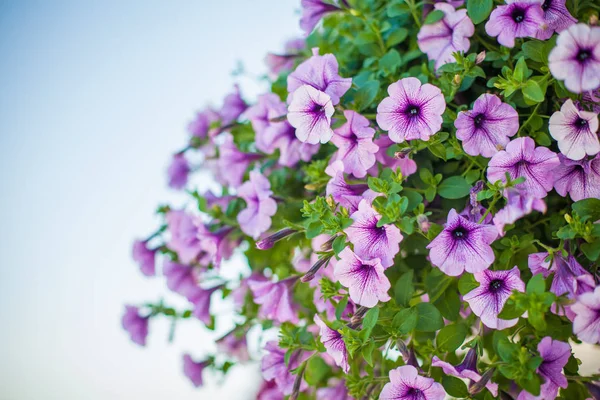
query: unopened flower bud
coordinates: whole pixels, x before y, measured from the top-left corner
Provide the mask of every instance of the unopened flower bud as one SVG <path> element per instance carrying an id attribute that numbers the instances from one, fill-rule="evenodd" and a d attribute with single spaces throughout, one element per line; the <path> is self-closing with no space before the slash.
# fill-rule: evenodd
<path id="1" fill-rule="evenodd" d="M 592 397 L 595 400 L 600 400 L 600 386 L 599 386 L 595 383 L 591 383 L 587 382 L 589 383 L 585 383 L 586 388 L 588 389 L 589 393 Z"/>
<path id="2" fill-rule="evenodd" d="M 462 80 L 461 76 L 458 74 L 456 74 L 453 79 L 453 83 L 458 86 L 459 85 L 461 84 Z"/>
<path id="3" fill-rule="evenodd" d="M 338 236 L 337 235 L 333 235 L 324 243 L 320 246 L 321 251 L 328 251 L 332 249 L 332 245 L 335 240 Z"/>
<path id="4" fill-rule="evenodd" d="M 404 360 L 406 358 L 407 360 L 410 356 L 410 354 L 408 348 L 404 342 L 402 340 L 398 339 L 396 342 L 396 345 L 398 350 L 401 354 Z"/>
<path id="5" fill-rule="evenodd" d="M 276 242 L 280 240 L 297 232 L 296 230 L 289 228 L 285 228 L 261 240 L 256 243 L 256 247 L 261 250 L 266 250 L 272 248 Z"/>
<path id="6" fill-rule="evenodd" d="M 335 207 L 335 202 L 333 198 L 333 196 L 331 196 L 331 195 L 326 198 L 327 205 L 328 204 L 331 208 Z"/>
<path id="7" fill-rule="evenodd" d="M 311 281 L 319 270 L 330 261 L 332 255 L 328 255 L 319 259 L 301 279 L 301 281 L 305 283 Z"/>
<path id="8" fill-rule="evenodd" d="M 419 228 L 423 233 L 427 233 L 431 226 L 431 224 L 428 219 L 426 215 L 420 213 L 417 217 L 417 221 Z"/>
<path id="9" fill-rule="evenodd" d="M 412 149 L 410 148 L 404 148 L 406 149 L 401 149 L 401 150 L 394 153 L 394 158 L 399 159 L 403 159 L 407 157 L 412 151 Z"/>
<path id="10" fill-rule="evenodd" d="M 483 374 L 481 378 L 478 382 L 474 382 L 470 385 L 469 390 L 470 395 L 474 395 L 482 391 L 485 387 L 488 382 L 489 382 L 495 371 L 495 368 L 490 368 Z"/>
<path id="11" fill-rule="evenodd" d="M 598 24 L 598 20 L 599 18 L 597 14 L 592 14 L 589 18 L 589 24 L 594 26 Z"/>
<path id="12" fill-rule="evenodd" d="M 484 49 L 483 51 L 477 54 L 475 61 L 476 64 L 481 64 L 485 59 L 486 55 L 486 51 Z"/>

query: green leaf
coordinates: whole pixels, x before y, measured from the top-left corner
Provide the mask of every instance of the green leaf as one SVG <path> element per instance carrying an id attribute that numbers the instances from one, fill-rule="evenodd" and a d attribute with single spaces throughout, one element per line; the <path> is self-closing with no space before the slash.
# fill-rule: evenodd
<path id="1" fill-rule="evenodd" d="M 442 377 L 442 384 L 446 392 L 451 396 L 458 398 L 465 398 L 469 396 L 469 393 L 466 385 L 461 379 L 447 375 Z"/>
<path id="2" fill-rule="evenodd" d="M 458 293 L 454 288 L 446 290 L 439 299 L 434 302 L 434 304 L 439 310 L 444 318 L 452 321 L 456 321 L 459 317 L 461 306 L 461 301 Z"/>
<path id="3" fill-rule="evenodd" d="M 517 306 L 515 302 L 511 301 L 505 304 L 498 316 L 500 318 L 505 320 L 509 320 L 513 319 L 518 318 L 524 313 L 524 310 L 518 307 Z"/>
<path id="4" fill-rule="evenodd" d="M 442 296 L 448 287 L 452 282 L 453 278 L 443 273 L 437 269 L 433 269 L 427 276 L 424 281 L 425 287 L 429 296 L 429 301 L 434 302 L 441 296 Z"/>
<path id="5" fill-rule="evenodd" d="M 390 73 L 394 73 L 401 64 L 401 57 L 398 51 L 392 48 L 388 53 L 383 56 L 379 61 L 379 66 L 385 71 Z"/>
<path id="6" fill-rule="evenodd" d="M 406 212 L 410 212 L 416 208 L 417 208 L 417 206 L 423 202 L 423 197 L 422 195 L 414 191 L 410 190 L 406 190 L 402 192 L 402 196 L 407 198 L 408 199 L 408 203 L 406 207 Z"/>
<path id="7" fill-rule="evenodd" d="M 452 324 L 442 328 L 437 335 L 436 340 L 436 344 L 438 349 L 443 352 L 453 352 L 459 348 L 463 343 L 466 337 L 467 333 L 467 329 L 465 325 L 461 324 Z"/>
<path id="8" fill-rule="evenodd" d="M 441 329 L 444 325 L 443 319 L 440 312 L 433 304 L 429 303 L 420 303 L 415 306 L 418 314 L 418 318 L 416 326 L 416 330 L 426 332 L 433 332 Z"/>
<path id="9" fill-rule="evenodd" d="M 534 293 L 539 294 L 544 293 L 545 289 L 545 280 L 542 274 L 537 274 L 532 277 L 527 284 L 526 288 L 526 292 L 528 295 Z"/>
<path id="10" fill-rule="evenodd" d="M 325 379 L 325 378 L 329 373 L 331 369 L 328 364 L 319 357 L 312 357 L 308 362 L 304 377 L 307 383 L 312 386 L 316 386 Z"/>
<path id="11" fill-rule="evenodd" d="M 386 41 L 386 47 L 390 48 L 400 43 L 401 43 L 407 38 L 408 34 L 408 30 L 405 28 L 398 28 L 394 30 L 393 30 L 391 34 L 389 36 Z"/>
<path id="12" fill-rule="evenodd" d="M 375 326 L 379 317 L 379 309 L 380 308 L 376 307 L 375 308 L 371 308 L 365 315 L 362 322 L 363 330 L 368 329 L 368 330 L 372 330 Z"/>
<path id="13" fill-rule="evenodd" d="M 524 82 L 527 77 L 529 71 L 525 60 L 524 57 L 520 57 L 516 65 L 514 70 L 513 77 L 516 81 L 520 82 Z"/>
<path id="14" fill-rule="evenodd" d="M 395 293 L 395 300 L 398 305 L 404 307 L 408 306 L 411 299 L 415 291 L 413 283 L 413 276 L 414 274 L 412 270 L 410 270 L 402 275 L 398 280 L 395 285 L 394 289 Z"/>
<path id="15" fill-rule="evenodd" d="M 592 261 L 596 261 L 600 256 L 600 244 L 596 242 L 594 243 L 584 243 L 580 245 L 580 248 L 587 258 Z"/>
<path id="16" fill-rule="evenodd" d="M 337 256 L 341 251 L 343 251 L 346 246 L 346 239 L 345 235 L 338 235 L 334 240 L 332 244 L 332 248 Z"/>
<path id="17" fill-rule="evenodd" d="M 339 321 L 343 313 L 346 308 L 349 301 L 348 297 L 344 297 L 337 305 L 335 311 L 336 319 Z"/>
<path id="18" fill-rule="evenodd" d="M 375 343 L 374 341 L 370 341 L 367 345 L 362 348 L 361 352 L 363 357 L 367 363 L 371 366 L 373 366 L 372 355 L 373 357 L 373 352 L 375 348 Z"/>
<path id="19" fill-rule="evenodd" d="M 592 198 L 581 200 L 576 202 L 572 205 L 572 209 L 582 218 L 586 218 L 594 222 L 600 219 L 600 199 Z"/>
<path id="20" fill-rule="evenodd" d="M 473 274 L 468 273 L 464 273 L 461 277 L 458 282 L 458 288 L 461 295 L 464 295 L 468 293 L 479 286 L 480 284 L 475 279 Z"/>
<path id="21" fill-rule="evenodd" d="M 465 178 L 461 176 L 453 176 L 442 181 L 438 188 L 438 192 L 441 197 L 448 199 L 458 199 L 462 198 L 466 196 L 470 193 L 471 185 L 469 185 Z"/>
<path id="22" fill-rule="evenodd" d="M 522 90 L 525 99 L 529 100 L 535 103 L 539 103 L 545 100 L 545 93 L 536 81 L 530 78 L 526 83 L 524 88 Z"/>
<path id="23" fill-rule="evenodd" d="M 528 58 L 536 62 L 547 63 L 547 54 L 545 58 L 544 57 L 545 53 L 544 49 L 545 45 L 545 42 L 538 40 L 528 40 L 523 43 L 521 47 L 524 55 Z"/>
<path id="24" fill-rule="evenodd" d="M 493 0 L 467 0 L 467 12 L 469 16 L 474 24 L 478 24 L 484 21 L 488 17 L 492 10 L 493 4 Z"/>
<path id="25" fill-rule="evenodd" d="M 435 10 L 435 11 L 430 12 L 427 16 L 424 22 L 426 24 L 435 24 L 433 23 L 440 21 L 443 17 L 444 19 L 445 14 L 443 11 L 439 10 Z"/>
<path id="26" fill-rule="evenodd" d="M 407 334 L 412 331 L 416 327 L 418 318 L 418 311 L 414 308 L 406 308 L 397 313 L 394 317 L 392 324 L 393 328 L 397 330 L 401 334 Z"/>
<path id="27" fill-rule="evenodd" d="M 379 91 L 380 85 L 379 81 L 375 80 L 369 80 L 359 88 L 356 92 L 354 96 L 354 101 L 359 111 L 361 111 L 369 107 L 373 102 L 377 96 Z"/>

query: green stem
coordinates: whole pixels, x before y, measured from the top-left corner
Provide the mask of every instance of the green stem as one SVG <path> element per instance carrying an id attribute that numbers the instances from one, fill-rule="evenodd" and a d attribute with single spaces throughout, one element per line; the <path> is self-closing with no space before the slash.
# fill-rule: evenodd
<path id="1" fill-rule="evenodd" d="M 484 221 L 487 216 L 491 211 L 491 210 L 500 198 L 502 198 L 502 196 L 497 193 L 496 194 L 494 198 L 490 203 L 488 206 L 486 211 L 481 218 L 478 223 L 480 224 Z"/>
<path id="2" fill-rule="evenodd" d="M 517 137 L 518 135 L 520 138 L 522 130 L 530 123 L 533 118 L 533 117 L 537 115 L 537 111 L 541 105 L 543 103 L 538 103 L 529 117 L 526 121 L 522 124 L 517 133 Z"/>

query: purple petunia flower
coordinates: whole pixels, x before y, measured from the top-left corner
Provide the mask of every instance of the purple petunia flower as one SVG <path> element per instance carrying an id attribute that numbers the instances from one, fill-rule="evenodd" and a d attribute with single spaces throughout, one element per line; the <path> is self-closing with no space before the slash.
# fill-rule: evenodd
<path id="1" fill-rule="evenodd" d="M 514 326 L 518 322 L 518 318 L 511 320 L 504 320 L 497 317 L 514 289 L 524 293 L 525 285 L 520 278 L 520 270 L 515 265 L 514 269 L 494 271 L 486 270 L 474 274 L 475 279 L 481 285 L 465 295 L 463 299 L 468 302 L 473 313 L 479 317 L 484 325 L 491 328 L 500 330 Z"/>
<path id="2" fill-rule="evenodd" d="M 600 198 L 600 154 L 592 159 L 577 161 L 570 160 L 559 154 L 561 165 L 555 168 L 553 172 L 555 178 L 554 185 L 555 190 L 562 196 L 566 197 L 568 193 L 573 201 L 578 201 L 587 198 Z"/>
<path id="3" fill-rule="evenodd" d="M 430 251 L 429 256 L 432 264 L 449 276 L 459 276 L 465 271 L 472 273 L 480 272 L 488 268 L 494 260 L 494 254 L 490 245 L 498 236 L 496 229 L 490 225 L 475 223 L 458 214 L 455 209 L 451 209 L 448 215 L 447 222 L 443 230 L 427 247 Z"/>
<path id="4" fill-rule="evenodd" d="M 135 240 L 132 250 L 132 256 L 134 260 L 139 266 L 141 271 L 144 275 L 149 277 L 155 275 L 155 263 L 156 249 L 149 249 L 147 241 Z"/>
<path id="5" fill-rule="evenodd" d="M 236 331 L 232 331 L 220 338 L 215 341 L 217 349 L 220 353 L 226 354 L 231 357 L 232 357 L 240 362 L 246 362 L 250 360 L 250 356 L 248 351 L 246 335 L 237 333 Z"/>
<path id="6" fill-rule="evenodd" d="M 544 14 L 541 5 L 540 0 L 505 0 L 506 4 L 495 8 L 492 12 L 488 21 L 485 26 L 486 31 L 488 35 L 495 37 L 501 45 L 511 48 L 515 46 L 515 38 L 531 37 L 535 37 L 537 33 L 544 23 Z"/>
<path id="7" fill-rule="evenodd" d="M 487 176 L 489 181 L 493 183 L 499 180 L 506 181 L 505 175 L 507 172 L 512 180 L 522 177 L 526 178 L 525 182 L 519 184 L 517 187 L 526 189 L 529 194 L 537 198 L 544 198 L 553 186 L 553 174 L 552 170 L 560 164 L 560 162 L 556 154 L 544 146 L 536 147 L 533 139 L 529 137 L 521 137 L 511 141 L 506 147 L 506 149 L 495 154 L 490 161 L 488 165 Z"/>
<path id="8" fill-rule="evenodd" d="M 219 113 L 222 121 L 222 125 L 225 126 L 230 124 L 236 121 L 241 114 L 248 108 L 248 106 L 241 97 L 238 84 L 234 85 L 234 92 L 233 92 L 226 96 L 223 102 L 223 105 Z"/>
<path id="9" fill-rule="evenodd" d="M 340 8 L 333 4 L 320 0 L 301 0 L 302 12 L 302 16 L 300 20 L 300 26 L 306 35 L 310 34 L 321 19 L 327 14 L 333 12 L 340 11 Z"/>
<path id="10" fill-rule="evenodd" d="M 176 153 L 172 158 L 171 163 L 168 168 L 167 172 L 168 176 L 168 186 L 174 189 L 179 190 L 183 189 L 187 183 L 189 174 L 191 170 L 190 166 L 188 162 L 183 153 Z"/>
<path id="11" fill-rule="evenodd" d="M 600 27 L 591 27 L 581 23 L 572 26 L 559 34 L 556 45 L 549 55 L 549 69 L 555 79 L 564 80 L 565 87 L 570 91 L 576 93 L 581 93 L 585 91 L 591 91 L 600 87 Z"/>
<path id="12" fill-rule="evenodd" d="M 395 171 L 399 168 L 403 176 L 406 177 L 415 173 L 417 169 L 416 162 L 407 156 L 401 156 L 397 157 L 389 155 L 388 152 L 390 147 L 395 144 L 387 135 L 382 135 L 373 142 L 380 148 L 375 155 L 377 163 L 368 171 L 368 173 L 374 176 L 378 176 L 379 172 L 378 163 L 384 167 L 388 167 Z"/>
<path id="13" fill-rule="evenodd" d="M 440 360 L 436 355 L 432 359 L 431 366 L 441 368 L 445 374 L 463 379 L 469 379 L 476 383 L 480 381 L 482 377 L 477 370 L 477 352 L 475 348 L 470 348 L 464 358 L 460 365 L 455 366 L 447 362 Z M 497 396 L 498 390 L 498 384 L 488 381 L 485 386 L 493 396 Z"/>
<path id="14" fill-rule="evenodd" d="M 573 323 L 573 331 L 578 337 L 581 340 L 588 343 L 595 344 L 600 342 L 600 286 L 598 286 L 592 291 L 581 294 L 577 299 L 577 302 L 571 306 L 571 311 L 574 312 L 575 316 Z"/>
<path id="15" fill-rule="evenodd" d="M 222 259 L 227 259 L 232 256 L 233 251 L 237 245 L 237 242 L 229 239 L 228 235 L 233 231 L 233 227 L 224 226 L 214 231 L 210 230 L 204 225 L 200 223 L 198 227 L 198 238 L 200 239 L 202 252 L 199 255 L 199 263 L 204 266 L 208 266 L 211 262 L 215 267 L 219 267 Z"/>
<path id="16" fill-rule="evenodd" d="M 284 121 L 275 121 L 275 119 L 284 116 L 287 112 L 286 106 L 275 93 L 267 93 L 259 96 L 256 104 L 248 108 L 244 115 L 250 121 L 255 132 L 255 141 L 257 149 L 264 153 L 271 154 L 276 150 L 276 142 L 280 136 L 284 135 L 289 125 Z"/>
<path id="17" fill-rule="evenodd" d="M 363 260 L 347 246 L 343 251 L 339 253 L 340 260 L 336 263 L 334 271 L 334 276 L 341 284 L 349 289 L 350 297 L 354 303 L 367 307 L 374 307 L 379 301 L 386 302 L 390 300 L 390 296 L 387 293 L 391 286 L 390 282 L 384 273 L 384 268 L 381 263 L 379 258 L 374 258 L 370 260 Z"/>
<path id="18" fill-rule="evenodd" d="M 441 10 L 444 14 L 444 18 L 432 24 L 426 24 L 422 26 L 418 34 L 418 45 L 421 51 L 427 54 L 429 60 L 435 60 L 435 69 L 437 69 L 442 65 L 456 61 L 453 55 L 456 52 L 467 52 L 470 46 L 469 38 L 474 35 L 475 29 L 471 20 L 467 15 L 467 9 L 455 10 L 452 5 L 445 3 L 436 3 L 435 10 Z"/>
<path id="19" fill-rule="evenodd" d="M 562 372 L 564 367 L 567 363 L 571 355 L 571 346 L 567 343 L 553 339 L 549 336 L 545 336 L 540 342 L 537 347 L 539 353 L 543 360 L 541 364 L 537 369 L 538 375 L 544 379 L 540 389 L 540 396 L 535 396 L 524 390 L 518 395 L 517 400 L 555 399 L 558 395 L 559 387 L 563 388 L 567 388 L 568 382 L 566 378 Z"/>
<path id="20" fill-rule="evenodd" d="M 493 220 L 494 225 L 497 229 L 500 236 L 504 236 L 504 229 L 505 225 L 513 224 L 518 220 L 523 217 L 530 214 L 534 210 L 544 213 L 548 210 L 544 201 L 533 196 L 525 189 L 512 187 L 505 189 L 504 194 L 507 203 L 505 207 L 500 210 L 494 215 Z"/>
<path id="21" fill-rule="evenodd" d="M 328 387 L 325 387 L 317 389 L 316 398 L 318 400 L 353 400 L 349 395 L 347 390 L 346 385 L 344 380 L 340 380 L 336 381 L 331 379 L 328 383 Z"/>
<path id="22" fill-rule="evenodd" d="M 277 386 L 276 382 L 274 380 L 268 381 L 263 381 L 256 396 L 256 400 L 284 400 L 284 396 L 281 392 Z"/>
<path id="23" fill-rule="evenodd" d="M 298 316 L 292 301 L 292 294 L 290 290 L 292 285 L 296 282 L 297 277 L 292 277 L 276 282 L 251 279 L 248 280 L 248 285 L 253 294 L 254 302 L 260 305 L 260 314 L 262 318 L 273 320 L 280 323 L 288 321 L 294 323 L 298 323 Z"/>
<path id="24" fill-rule="evenodd" d="M 188 124 L 188 130 L 191 134 L 193 136 L 201 139 L 205 139 L 209 134 L 210 126 L 213 122 L 220 120 L 220 115 L 216 111 L 211 108 L 207 108 L 203 110 L 196 113 L 195 119 Z"/>
<path id="25" fill-rule="evenodd" d="M 600 152 L 600 141 L 597 133 L 599 125 L 598 114 L 592 112 L 582 111 L 577 108 L 571 99 L 568 99 L 562 106 L 560 111 L 554 112 L 549 121 L 549 131 L 551 135 L 558 143 L 559 150 L 568 158 L 572 160 L 581 160 L 587 155 L 595 155 Z"/>
<path id="26" fill-rule="evenodd" d="M 235 144 L 233 140 L 233 136 L 229 133 L 225 133 L 220 135 L 223 139 L 222 143 L 219 147 L 219 156 L 216 167 L 218 168 L 217 175 L 224 184 L 237 188 L 242 184 L 243 178 L 249 165 L 253 162 L 261 158 L 262 156 L 258 154 L 248 153 L 241 152 Z"/>
<path id="27" fill-rule="evenodd" d="M 351 174 L 358 178 L 363 178 L 366 174 L 368 169 L 374 165 L 376 160 L 375 155 L 380 148 L 372 142 L 376 130 L 369 126 L 369 120 L 356 112 L 349 110 L 345 110 L 344 114 L 347 120 L 345 124 L 334 130 L 334 134 L 331 140 L 339 149 L 334 159 L 341 160 L 344 166 L 344 172 Z"/>
<path id="28" fill-rule="evenodd" d="M 139 308 L 134 306 L 125 306 L 125 313 L 122 318 L 122 326 L 129 334 L 132 341 L 141 346 L 145 346 L 148 333 L 148 327 L 149 317 L 144 317 L 140 315 Z"/>
<path id="29" fill-rule="evenodd" d="M 211 298 L 213 293 L 222 287 L 219 286 L 208 289 L 203 289 L 199 287 L 187 298 L 193 306 L 192 315 L 202 322 L 206 325 L 210 325 L 212 321 L 210 310 Z"/>
<path id="30" fill-rule="evenodd" d="M 318 315 L 314 315 L 314 321 L 320 329 L 320 339 L 325 347 L 327 352 L 334 360 L 337 366 L 339 366 L 346 374 L 349 371 L 348 354 L 345 343 L 343 340 L 342 336 L 339 332 L 328 327 L 321 319 Z"/>
<path id="31" fill-rule="evenodd" d="M 333 105 L 338 104 L 342 96 L 348 91 L 352 84 L 352 78 L 342 78 L 338 72 L 339 66 L 334 54 L 326 54 L 322 56 L 318 55 L 319 48 L 312 48 L 313 56 L 299 65 L 287 78 L 287 89 L 293 101 L 296 91 L 306 85 L 310 86 L 318 91 L 323 92 L 329 96 Z M 290 102 L 290 97 L 287 101 Z"/>
<path id="32" fill-rule="evenodd" d="M 554 32 L 561 32 L 572 25 L 577 23 L 577 19 L 573 17 L 565 6 L 566 0 L 544 0 L 541 6 L 544 14 L 544 23 L 536 34 L 536 38 L 542 40 L 547 40 L 552 36 Z"/>
<path id="33" fill-rule="evenodd" d="M 382 267 L 387 268 L 393 265 L 395 255 L 399 252 L 399 244 L 403 238 L 399 229 L 394 224 L 387 224 L 377 228 L 377 224 L 381 217 L 367 201 L 363 199 L 358 206 L 358 210 L 351 214 L 353 221 L 352 225 L 344 230 L 353 246 L 357 256 L 365 260 L 380 259 Z"/>
<path id="34" fill-rule="evenodd" d="M 275 341 L 266 342 L 265 349 L 268 353 L 262 358 L 261 369 L 263 378 L 268 381 L 274 380 L 281 392 L 285 395 L 291 394 L 294 386 L 295 376 L 290 371 L 296 368 L 309 357 L 309 354 L 300 350 L 293 352 L 287 364 L 285 360 L 285 350 L 281 349 Z M 309 387 L 303 379 L 300 386 L 300 391 L 306 390 Z"/>
<path id="35" fill-rule="evenodd" d="M 528 258 L 528 265 L 533 275 L 542 274 L 546 279 L 551 273 L 555 273 L 549 290 L 558 296 L 565 295 L 571 299 L 575 299 L 577 295 L 594 290 L 595 282 L 593 275 L 583 268 L 571 254 L 566 258 L 559 254 L 555 254 L 549 262 L 545 260 L 549 257 L 547 252 L 530 254 Z"/>
<path id="36" fill-rule="evenodd" d="M 238 190 L 238 195 L 246 201 L 247 207 L 240 212 L 237 217 L 241 230 L 248 235 L 256 239 L 270 228 L 271 224 L 271 217 L 277 212 L 277 204 L 271 196 L 273 193 L 270 189 L 270 182 L 258 171 L 254 170 L 250 172 L 250 180 L 244 183 Z"/>
<path id="37" fill-rule="evenodd" d="M 400 143 L 406 140 L 420 139 L 426 141 L 441 129 L 442 117 L 446 104 L 440 89 L 433 85 L 429 84 L 422 85 L 418 78 L 410 77 L 399 80 L 388 87 L 388 96 L 378 104 L 376 120 L 381 129 L 388 132 L 390 139 L 396 143 Z"/>
<path id="38" fill-rule="evenodd" d="M 296 137 L 302 142 L 306 142 L 310 144 L 327 143 L 333 135 L 333 131 L 331 128 L 331 118 L 334 112 L 334 108 L 329 95 L 314 88 L 308 85 L 304 85 L 295 91 L 293 99 L 288 108 L 288 112 L 287 117 L 289 122 L 296 130 Z"/>
<path id="39" fill-rule="evenodd" d="M 265 63 L 269 69 L 269 77 L 274 80 L 280 73 L 289 71 L 293 68 L 295 60 L 300 57 L 300 53 L 305 47 L 305 40 L 300 38 L 292 39 L 287 41 L 284 46 L 284 54 L 267 53 L 265 59 Z"/>
<path id="40" fill-rule="evenodd" d="M 385 385 L 379 397 L 380 400 L 444 400 L 446 397 L 446 393 L 442 385 L 433 379 L 420 376 L 416 368 L 410 365 L 405 365 L 389 371 L 390 382 Z"/>
<path id="41" fill-rule="evenodd" d="M 196 260 L 202 250 L 202 245 L 198 236 L 200 220 L 188 214 L 183 210 L 170 210 L 166 216 L 166 220 L 171 239 L 166 245 L 177 254 L 181 262 L 188 264 Z"/>
<path id="42" fill-rule="evenodd" d="M 325 171 L 328 175 L 332 177 L 326 186 L 326 196 L 332 196 L 334 200 L 342 206 L 348 209 L 349 213 L 354 213 L 358 208 L 359 203 L 364 199 L 370 202 L 378 195 L 366 186 L 366 184 L 348 184 L 344 177 L 344 167 L 342 161 L 338 160 L 329 165 Z"/>
<path id="43" fill-rule="evenodd" d="M 515 135 L 519 128 L 519 119 L 517 111 L 510 105 L 502 102 L 496 95 L 488 94 L 482 94 L 474 103 L 472 110 L 459 112 L 454 124 L 457 130 L 456 137 L 462 141 L 463 147 L 466 153 L 473 156 L 481 155 L 485 157 L 491 157 L 498 152 L 500 148 L 505 148 L 509 142 L 509 138 Z"/>
<path id="44" fill-rule="evenodd" d="M 185 376 L 190 380 L 195 387 L 199 387 L 203 385 L 203 381 L 202 376 L 203 370 L 209 365 L 208 361 L 195 362 L 188 353 L 183 356 L 183 367 Z"/>
<path id="45" fill-rule="evenodd" d="M 585 108 L 597 114 L 600 114 L 600 89 L 596 89 L 595 91 L 586 91 L 583 93 L 582 100 L 579 104 L 579 106 L 584 105 Z"/>

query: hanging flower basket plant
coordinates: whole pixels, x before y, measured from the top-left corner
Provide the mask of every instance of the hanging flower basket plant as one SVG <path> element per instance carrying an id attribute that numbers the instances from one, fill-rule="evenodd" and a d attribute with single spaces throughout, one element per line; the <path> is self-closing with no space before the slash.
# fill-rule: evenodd
<path id="1" fill-rule="evenodd" d="M 263 381 L 257 399 L 324 399 L 441 400 L 448 397 L 476 399 L 600 399 L 599 375 L 583 375 L 572 349 L 584 342 L 596 346 L 600 341 L 600 290 L 598 270 L 600 249 L 600 142 L 598 136 L 600 104 L 600 5 L 594 0 L 419 1 L 413 0 L 302 0 L 301 25 L 307 36 L 288 42 L 283 53 L 267 55 L 270 88 L 249 105 L 237 89 L 225 98 L 220 109 L 202 109 L 189 126 L 189 141 L 173 157 L 168 173 L 170 186 L 190 195 L 186 207 L 161 206 L 158 212 L 164 223 L 148 239 L 134 242 L 133 255 L 145 276 L 153 277 L 158 264 L 169 290 L 190 301 L 187 308 L 177 309 L 160 302 L 127 307 L 122 322 L 134 342 L 143 346 L 156 316 L 163 315 L 181 323 L 200 323 L 216 333 L 216 352 L 201 343 L 192 343 L 198 353 L 183 355 L 183 371 L 195 386 L 252 360 L 260 362 Z M 187 177 L 198 170 L 211 171 L 222 190 L 198 193 Z M 210 302 L 218 297 L 235 309 L 235 317 L 219 318 Z M 248 264 L 239 276 L 230 273 L 232 255 Z"/>

